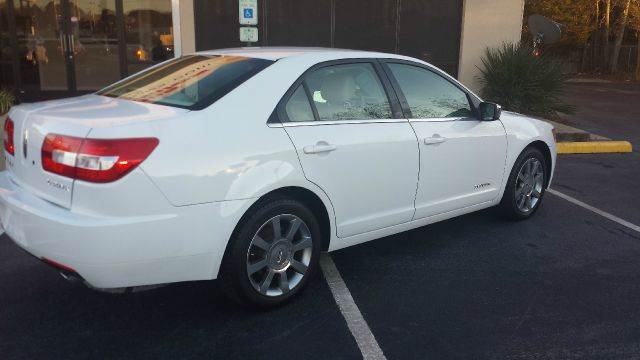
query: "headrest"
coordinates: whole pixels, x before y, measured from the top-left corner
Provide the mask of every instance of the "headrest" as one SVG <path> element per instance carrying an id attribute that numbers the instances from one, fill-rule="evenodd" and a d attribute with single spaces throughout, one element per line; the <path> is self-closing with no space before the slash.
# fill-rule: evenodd
<path id="1" fill-rule="evenodd" d="M 328 75 L 323 79 L 321 87 L 321 94 L 323 99 L 330 103 L 336 103 L 343 102 L 347 99 L 351 99 L 355 97 L 357 87 L 354 79 L 350 73 L 345 71 L 337 71 Z"/>

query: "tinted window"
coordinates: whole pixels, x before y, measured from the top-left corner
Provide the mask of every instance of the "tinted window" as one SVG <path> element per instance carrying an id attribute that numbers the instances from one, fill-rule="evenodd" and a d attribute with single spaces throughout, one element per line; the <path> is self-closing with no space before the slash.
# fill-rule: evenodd
<path id="1" fill-rule="evenodd" d="M 164 63 L 159 66 L 139 73 L 125 80 L 99 91 L 99 95 L 138 101 L 192 109 L 201 109 L 211 104 L 272 63 L 272 61 L 236 56 L 213 56 L 193 55 L 183 57 Z"/>
<path id="2" fill-rule="evenodd" d="M 383 87 L 372 64 L 367 63 L 338 65 L 321 68 L 309 75 L 305 80 L 313 97 L 313 101 L 317 109 L 320 120 L 355 120 L 378 119 L 388 119 L 392 117 L 389 102 Z"/>
<path id="3" fill-rule="evenodd" d="M 412 118 L 436 118 L 459 117 L 469 117 L 473 116 L 469 102 L 466 93 L 441 76 L 431 71 L 415 66 L 400 64 L 389 64 L 393 74 L 406 98 L 412 114 Z"/>
<path id="4" fill-rule="evenodd" d="M 285 108 L 288 120 L 291 122 L 311 121 L 315 121 L 314 115 L 307 96 L 303 86 L 300 85 L 287 102 Z"/>

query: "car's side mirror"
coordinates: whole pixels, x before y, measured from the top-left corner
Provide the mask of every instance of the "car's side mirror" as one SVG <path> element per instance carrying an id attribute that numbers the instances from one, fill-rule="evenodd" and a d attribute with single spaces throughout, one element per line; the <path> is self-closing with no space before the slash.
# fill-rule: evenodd
<path id="1" fill-rule="evenodd" d="M 483 102 L 479 104 L 480 119 L 483 121 L 491 121 L 500 119 L 501 111 L 501 106 L 497 104 L 488 102 Z"/>

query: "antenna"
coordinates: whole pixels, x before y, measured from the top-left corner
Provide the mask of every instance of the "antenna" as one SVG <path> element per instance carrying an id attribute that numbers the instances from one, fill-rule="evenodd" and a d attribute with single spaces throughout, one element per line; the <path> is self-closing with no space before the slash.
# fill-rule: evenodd
<path id="1" fill-rule="evenodd" d="M 561 28 L 562 25 L 544 16 L 537 14 L 533 14 L 528 19 L 528 28 L 533 37 L 534 55 L 538 56 L 540 53 L 540 46 L 543 44 L 551 44 L 560 40 L 562 32 Z"/>

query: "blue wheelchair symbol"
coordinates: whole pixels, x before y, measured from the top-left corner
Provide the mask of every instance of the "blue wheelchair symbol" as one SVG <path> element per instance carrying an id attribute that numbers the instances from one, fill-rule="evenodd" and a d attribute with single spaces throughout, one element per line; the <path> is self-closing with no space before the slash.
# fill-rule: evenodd
<path id="1" fill-rule="evenodd" d="M 253 18 L 253 9 L 249 8 L 245 8 L 244 10 L 243 8 L 243 15 L 245 19 L 249 19 Z"/>

